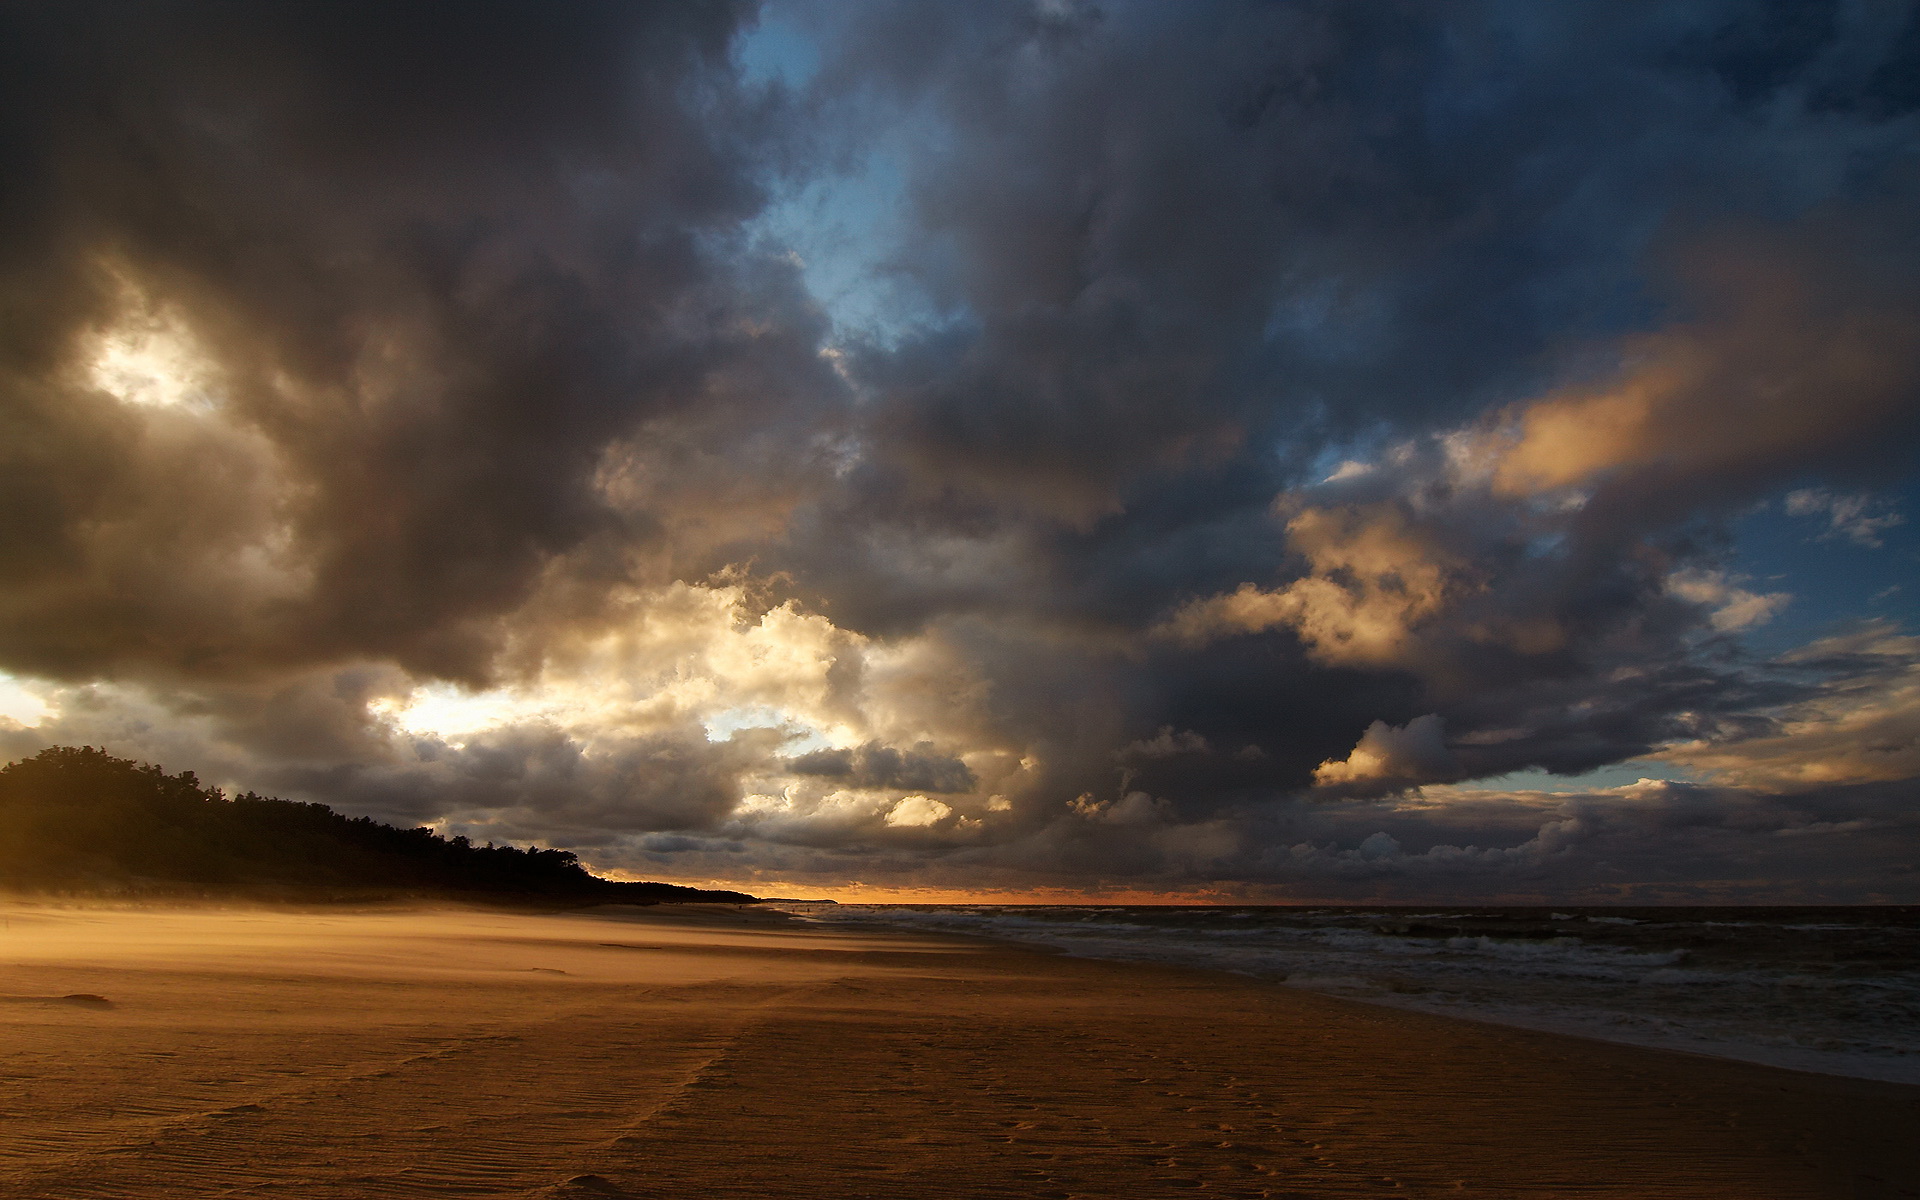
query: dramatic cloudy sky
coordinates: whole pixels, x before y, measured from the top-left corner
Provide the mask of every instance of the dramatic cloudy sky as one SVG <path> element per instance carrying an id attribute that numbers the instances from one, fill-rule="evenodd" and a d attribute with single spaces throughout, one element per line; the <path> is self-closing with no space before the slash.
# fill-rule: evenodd
<path id="1" fill-rule="evenodd" d="M 596 868 L 780 894 L 1920 901 L 1920 6 L 1910 2 L 1408 3 L 357 2 L 67 1 L 0 9 L 0 754 L 85 742 L 218 782 L 450 831 L 574 848 Z"/>

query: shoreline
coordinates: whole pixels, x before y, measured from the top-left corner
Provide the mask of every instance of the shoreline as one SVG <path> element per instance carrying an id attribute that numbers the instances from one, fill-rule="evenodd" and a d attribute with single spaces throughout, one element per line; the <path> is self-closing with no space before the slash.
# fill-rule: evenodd
<path id="1" fill-rule="evenodd" d="M 1233 979 L 1343 1002 L 1503 1029 L 1517 1030 L 1685 1057 L 1737 1063 L 1827 1078 L 1856 1080 L 1920 1089 L 1920 1063 L 1908 1070 L 1874 1073 L 1808 1064 L 1819 1060 L 1820 1051 L 1779 1051 L 1772 1048 L 1738 1043 L 1702 1043 L 1751 1051 L 1745 1054 L 1686 1046 L 1677 1038 L 1670 1041 L 1601 1033 L 1571 1022 L 1555 1023 L 1551 1019 L 1493 1015 L 1458 1006 L 1449 1010 L 1390 994 L 1362 996 L 1298 985 L 1253 971 L 1135 957 L 1081 953 L 1059 945 L 985 933 L 920 931 L 877 923 L 847 926 L 867 930 L 887 929 L 912 935 L 943 936 L 992 944 L 997 947 L 1097 962 L 1154 967 Z"/>
<path id="2" fill-rule="evenodd" d="M 85 992 L 106 1006 L 14 1002 L 1 1006 L 0 1189 L 23 1200 L 204 1195 L 219 1188 L 316 1197 L 464 1192 L 533 1197 L 1163 1196 L 1178 1188 L 1265 1197 L 1444 1193 L 1464 1196 L 1885 1197 L 1920 1194 L 1920 1172 L 1906 1143 L 1920 1122 L 1920 1088 L 1802 1072 L 1355 1002 L 1221 973 L 1083 958 L 965 936 L 826 927 L 730 906 L 559 915 L 438 908 L 377 913 L 23 911 L 15 904 L 0 955 L 0 994 L 35 1000 Z"/>
<path id="3" fill-rule="evenodd" d="M 889 928 L 912 933 L 942 933 L 1098 961 L 1164 966 L 1253 980 L 1270 986 L 1394 1010 L 1692 1056 L 1747 1063 L 1803 1073 L 1920 1087 L 1920 1054 L 1898 1054 L 1785 1045 L 1735 1036 L 1709 1037 L 1682 1031 L 1637 1029 L 1616 1024 L 1619 1014 L 1573 1009 L 1559 1014 L 1452 996 L 1439 987 L 1401 988 L 1359 987 L 1359 980 L 1326 979 L 1309 973 L 1307 982 L 1292 982 L 1286 972 L 1234 965 L 1188 945 L 1177 948 L 1121 938 L 1087 942 L 1057 935 L 1081 933 L 1075 926 L 1024 935 L 989 926 L 965 928 L 946 923 L 861 915 L 863 909 L 941 914 L 996 906 L 851 905 L 845 917 L 796 912 L 801 919 L 853 929 Z M 1282 906 L 1062 906 L 1028 906 L 1065 909 L 1108 908 L 1121 912 L 1193 909 L 1206 912 L 1278 908 Z M 1431 915 L 1432 906 L 1348 906 L 1288 906 L 1369 916 L 1417 911 Z M 1748 910 L 1797 915 L 1820 910 L 1856 912 L 1868 906 L 1748 906 Z M 1548 912 L 1548 907 L 1470 906 L 1472 912 L 1527 916 Z M 1704 912 L 1715 915 L 1737 910 L 1641 907 L 1630 911 L 1666 916 Z M 1913 915 L 1913 906 L 1872 906 L 1871 911 Z M 1388 973 L 1406 964 L 1384 961 L 1372 965 Z M 1596 912 L 1601 910 L 1555 905 L 1561 910 Z"/>

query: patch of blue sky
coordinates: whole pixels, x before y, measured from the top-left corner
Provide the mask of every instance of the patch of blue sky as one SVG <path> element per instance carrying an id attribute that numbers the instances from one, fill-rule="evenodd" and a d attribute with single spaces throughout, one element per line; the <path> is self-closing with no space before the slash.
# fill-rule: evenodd
<path id="1" fill-rule="evenodd" d="M 1908 478 L 1898 487 L 1872 492 L 1871 513 L 1901 515 L 1903 523 L 1882 525 L 1870 530 L 1871 544 L 1836 528 L 1829 513 L 1789 513 L 1786 490 L 1736 522 L 1733 570 L 1747 579 L 1742 586 L 1757 592 L 1787 591 L 1794 601 L 1768 622 L 1746 633 L 1746 644 L 1762 654 L 1783 652 L 1867 618 L 1893 621 L 1910 632 L 1920 630 L 1920 478 Z"/>
<path id="2" fill-rule="evenodd" d="M 884 130 L 846 167 L 788 181 L 774 202 L 763 211 L 751 231 L 757 239 L 796 255 L 806 287 L 834 324 L 834 341 L 857 339 L 890 342 L 898 337 L 902 307 L 899 289 L 887 267 L 904 232 L 905 179 L 900 148 L 889 144 L 894 131 Z M 734 52 L 743 80 L 752 85 L 804 92 L 822 69 L 824 54 L 816 31 L 809 28 L 804 12 L 769 6 L 756 26 L 736 40 Z"/>
<path id="3" fill-rule="evenodd" d="M 706 719 L 703 723 L 709 742 L 729 741 L 744 730 L 763 729 L 782 731 L 788 736 L 782 747 L 784 753 L 795 754 L 830 748 L 830 743 L 819 731 L 800 721 L 787 711 L 768 705 L 751 705 L 728 708 Z"/>
<path id="4" fill-rule="evenodd" d="M 804 88 L 818 74 L 823 56 L 819 42 L 791 15 L 776 8 L 764 9 L 759 22 L 735 41 L 734 52 L 743 80 L 750 85 L 763 86 L 778 83 L 790 89 Z"/>
<path id="5" fill-rule="evenodd" d="M 1381 467 L 1396 445 L 1407 440 L 1407 434 L 1384 421 L 1339 438 L 1326 438 L 1323 413 L 1316 411 L 1304 426 L 1278 443 L 1274 450 L 1282 460 L 1300 464 L 1294 479 L 1294 486 L 1308 487 L 1370 475 Z"/>
<path id="6" fill-rule="evenodd" d="M 897 155 L 882 147 L 867 152 L 853 170 L 808 180 L 768 207 L 756 222 L 755 235 L 797 255 L 805 285 L 833 323 L 835 340 L 857 339 L 891 343 L 914 323 L 911 299 L 892 263 L 898 258 L 894 251 L 904 235 L 905 175 Z"/>
<path id="7" fill-rule="evenodd" d="M 1329 276 L 1318 279 L 1301 279 L 1286 288 L 1269 313 L 1263 332 L 1265 342 L 1282 342 L 1292 351 L 1330 362 L 1357 361 L 1375 353 L 1388 333 L 1395 315 L 1389 299 L 1381 290 L 1342 276 Z"/>
<path id="8" fill-rule="evenodd" d="M 1570 775 L 1557 775 L 1540 768 L 1529 768 L 1457 785 L 1466 789 L 1496 791 L 1572 793 L 1590 792 L 1633 785 L 1644 779 L 1680 782 L 1695 782 L 1698 778 L 1683 767 L 1655 760 L 1633 759 Z"/>
<path id="9" fill-rule="evenodd" d="M 919 234 L 910 226 L 910 160 L 938 149 L 945 132 L 931 114 L 909 106 L 889 112 L 861 111 L 858 97 L 816 98 L 812 101 L 848 106 L 843 135 L 861 139 L 850 154 L 821 153 L 814 173 L 776 185 L 776 197 L 749 230 L 758 240 L 796 255 L 806 287 L 833 323 L 835 342 L 863 341 L 890 347 L 907 334 L 941 320 L 919 282 L 905 270 L 902 248 Z M 824 66 L 819 13 L 775 5 L 764 11 L 761 22 L 737 41 L 734 52 L 744 81 L 800 93 L 812 84 Z"/>

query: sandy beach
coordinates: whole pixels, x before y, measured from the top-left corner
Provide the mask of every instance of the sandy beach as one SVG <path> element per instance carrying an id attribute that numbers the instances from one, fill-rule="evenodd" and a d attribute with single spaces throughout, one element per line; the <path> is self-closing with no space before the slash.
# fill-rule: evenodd
<path id="1" fill-rule="evenodd" d="M 1625 1047 L 1358 1005 L 1222 975 L 1072 959 L 980 942 L 811 927 L 755 910 L 685 907 L 538 915 L 464 909 L 280 910 L 21 906 L 6 907 L 0 941 L 0 1194 L 10 1198 L 507 1196 L 514 1197 L 1161 1197 L 1196 1192 L 1244 1197 L 1370 1196 L 1868 1198 L 1920 1195 L 1920 1090 Z"/>

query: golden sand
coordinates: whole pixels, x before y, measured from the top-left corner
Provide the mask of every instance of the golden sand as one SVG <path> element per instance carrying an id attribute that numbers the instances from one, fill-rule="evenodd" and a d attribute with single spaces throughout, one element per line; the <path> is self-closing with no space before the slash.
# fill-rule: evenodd
<path id="1" fill-rule="evenodd" d="M 18 905 L 0 910 L 0 1198 L 444 1196 L 708 1198 L 1341 1196 L 1857 1198 L 1920 1196 L 1920 1089 L 1795 1073 L 1362 1006 L 1226 976 L 1078 960 L 975 942 L 808 927 L 749 910 L 687 908 L 542 915 L 465 910 L 127 910 Z"/>

